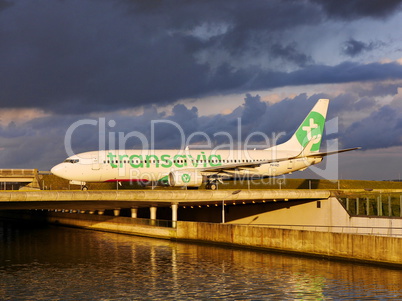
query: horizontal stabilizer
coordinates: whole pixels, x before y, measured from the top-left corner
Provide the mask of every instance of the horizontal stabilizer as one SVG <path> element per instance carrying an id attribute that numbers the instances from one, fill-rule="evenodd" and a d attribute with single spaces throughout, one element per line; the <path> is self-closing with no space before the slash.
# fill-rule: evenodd
<path id="1" fill-rule="evenodd" d="M 322 157 L 339 153 L 351 151 L 361 149 L 361 147 L 357 147 L 353 148 L 345 149 L 335 151 L 327 152 L 315 153 L 307 155 L 306 157 Z"/>

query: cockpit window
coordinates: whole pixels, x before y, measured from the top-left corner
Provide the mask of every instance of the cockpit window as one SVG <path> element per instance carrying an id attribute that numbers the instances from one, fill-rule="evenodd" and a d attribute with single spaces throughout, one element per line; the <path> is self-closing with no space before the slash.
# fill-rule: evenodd
<path id="1" fill-rule="evenodd" d="M 72 164 L 77 163 L 79 162 L 79 159 L 67 159 L 63 162 L 66 163 L 74 163 Z"/>

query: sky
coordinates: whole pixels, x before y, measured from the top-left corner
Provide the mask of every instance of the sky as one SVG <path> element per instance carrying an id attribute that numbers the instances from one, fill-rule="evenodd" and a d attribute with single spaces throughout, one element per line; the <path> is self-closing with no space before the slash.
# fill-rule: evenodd
<path id="1" fill-rule="evenodd" d="M 360 146 L 362 150 L 339 155 L 339 177 L 346 179 L 382 180 L 400 178 L 402 171 L 402 30 L 402 1 L 384 0 L 282 0 L 145 1 L 141 0 L 0 0 L 0 168 L 34 168 L 48 170 L 69 156 L 64 142 L 70 132 L 72 151 L 81 152 L 114 147 L 122 134 L 125 138 L 124 148 L 137 148 L 143 146 L 138 136 L 155 141 L 155 148 L 180 148 L 183 133 L 195 147 L 205 146 L 201 136 L 190 135 L 201 132 L 211 138 L 214 147 L 227 142 L 222 132 L 231 134 L 238 146 L 242 146 L 251 133 L 264 133 L 269 137 L 282 132 L 281 139 L 289 138 L 319 97 L 331 99 L 327 120 L 331 120 L 330 129 L 325 138 L 324 147 L 336 138 L 340 148 Z M 256 146 L 265 144 L 260 134 L 251 138 Z M 311 173 L 297 172 L 294 177 L 315 177 Z"/>

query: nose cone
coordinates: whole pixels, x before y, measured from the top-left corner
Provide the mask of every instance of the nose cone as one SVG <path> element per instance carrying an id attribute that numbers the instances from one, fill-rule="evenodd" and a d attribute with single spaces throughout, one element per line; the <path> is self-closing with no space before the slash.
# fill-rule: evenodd
<path id="1" fill-rule="evenodd" d="M 62 164 L 59 164 L 55 166 L 51 169 L 51 173 L 59 177 L 60 177 L 64 178 L 65 174 L 65 168 L 64 164 L 60 163 Z"/>

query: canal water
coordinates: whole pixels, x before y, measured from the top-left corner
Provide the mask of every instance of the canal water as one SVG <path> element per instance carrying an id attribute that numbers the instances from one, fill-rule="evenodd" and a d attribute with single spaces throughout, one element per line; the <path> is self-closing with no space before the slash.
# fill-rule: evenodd
<path id="1" fill-rule="evenodd" d="M 383 267 L 286 255 L 274 253 L 197 244 L 178 243 L 162 240 L 78 229 L 17 223 L 6 221 L 0 221 L 0 300 L 207 300 L 211 299 L 226 300 L 341 300 L 350 299 L 361 300 L 402 299 L 402 271 Z"/>

